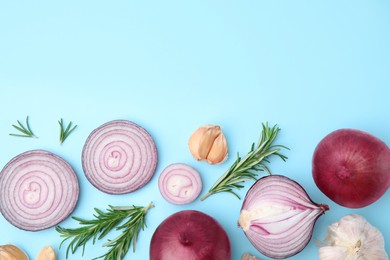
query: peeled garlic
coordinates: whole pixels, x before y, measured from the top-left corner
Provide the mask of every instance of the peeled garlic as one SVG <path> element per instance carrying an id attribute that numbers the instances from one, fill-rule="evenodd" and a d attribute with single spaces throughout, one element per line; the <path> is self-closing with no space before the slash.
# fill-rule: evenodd
<path id="1" fill-rule="evenodd" d="M 36 260 L 56 260 L 56 254 L 52 247 L 48 246 L 43 247 L 41 250 L 38 254 L 36 258 Z"/>
<path id="2" fill-rule="evenodd" d="M 0 246 L 0 259 L 3 260 L 28 260 L 28 256 L 26 255 L 24 251 L 19 248 L 15 246 L 10 244 L 8 244 Z"/>
<path id="3" fill-rule="evenodd" d="M 319 254 L 319 260 L 353 260 L 357 259 L 362 260 L 389 260 L 384 247 L 384 239 L 380 231 L 367 222 L 367 220 L 361 216 L 356 214 L 351 214 L 345 216 L 328 227 L 328 233 L 324 241 L 320 243 Z"/>
<path id="4" fill-rule="evenodd" d="M 209 125 L 205 125 L 198 128 L 191 136 L 188 143 L 190 151 L 194 158 L 199 161 L 206 161 L 210 164 L 217 164 L 223 162 L 227 157 L 228 152 L 226 139 L 224 135 L 221 130 L 220 126 Z"/>

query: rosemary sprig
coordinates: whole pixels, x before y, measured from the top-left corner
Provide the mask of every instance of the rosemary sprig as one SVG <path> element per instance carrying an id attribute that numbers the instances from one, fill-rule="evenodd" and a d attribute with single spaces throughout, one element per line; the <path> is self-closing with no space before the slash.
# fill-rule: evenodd
<path id="1" fill-rule="evenodd" d="M 62 117 L 58 122 L 60 127 L 60 135 L 59 140 L 60 138 L 60 144 L 62 144 L 69 135 L 74 131 L 77 126 L 78 125 L 73 126 L 71 129 L 72 123 L 71 121 L 66 128 L 64 128 L 63 121 Z"/>
<path id="2" fill-rule="evenodd" d="M 146 227 L 145 220 L 145 216 L 149 209 L 154 207 L 154 205 L 151 201 L 146 207 L 135 206 L 125 207 L 118 207 L 110 206 L 106 213 L 96 208 L 94 209 L 97 214 L 94 214 L 94 219 L 90 220 L 81 219 L 76 217 L 71 217 L 78 222 L 82 227 L 71 229 L 63 228 L 59 226 L 56 227 L 56 231 L 59 232 L 64 239 L 61 243 L 60 248 L 66 240 L 71 239 L 66 251 L 66 257 L 67 259 L 70 251 L 73 255 L 77 250 L 78 248 L 82 247 L 82 255 L 84 255 L 85 247 L 88 241 L 92 240 L 92 244 L 106 236 L 113 229 L 123 231 L 119 236 L 112 240 L 107 240 L 109 241 L 102 246 L 110 247 L 109 251 L 105 254 L 94 259 L 104 258 L 106 260 L 115 260 L 122 259 L 128 251 L 131 245 L 133 246 L 133 251 L 135 251 L 137 238 L 141 228 L 142 230 Z M 125 219 L 129 219 L 124 224 L 120 225 Z"/>
<path id="3" fill-rule="evenodd" d="M 25 126 L 18 120 L 17 119 L 18 126 L 16 125 L 11 125 L 20 132 L 23 134 L 14 134 L 12 133 L 8 135 L 19 137 L 26 137 L 33 138 L 37 138 L 39 137 L 35 136 L 31 129 L 29 125 L 28 119 L 28 115 L 26 118 L 26 126 Z"/>
<path id="4" fill-rule="evenodd" d="M 286 146 L 272 144 L 276 138 L 280 128 L 275 125 L 271 128 L 268 127 L 268 123 L 262 125 L 262 132 L 255 148 L 255 143 L 253 143 L 250 151 L 242 159 L 237 153 L 237 159 L 227 171 L 222 175 L 205 195 L 201 199 L 202 201 L 214 194 L 222 192 L 227 192 L 231 193 L 240 199 L 239 195 L 232 190 L 236 189 L 240 189 L 244 187 L 242 183 L 248 180 L 257 180 L 258 174 L 255 172 L 264 171 L 271 175 L 269 168 L 263 162 L 270 163 L 269 158 L 271 155 L 275 155 L 279 157 L 284 161 L 288 158 L 279 152 L 283 148 L 288 149 Z"/>

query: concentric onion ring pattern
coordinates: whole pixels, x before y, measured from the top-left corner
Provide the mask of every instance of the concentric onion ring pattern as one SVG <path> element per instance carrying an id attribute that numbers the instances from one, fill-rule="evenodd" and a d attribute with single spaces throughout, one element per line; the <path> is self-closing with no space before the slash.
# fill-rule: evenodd
<path id="1" fill-rule="evenodd" d="M 195 169 L 188 165 L 181 163 L 175 163 L 166 167 L 160 175 L 159 177 L 158 184 L 160 191 L 161 195 L 169 202 L 173 204 L 186 204 L 191 202 L 195 200 L 199 195 L 202 189 L 202 181 L 199 173 Z"/>
<path id="2" fill-rule="evenodd" d="M 132 192 L 142 187 L 149 182 L 154 174 L 157 164 L 157 150 L 154 141 L 148 132 L 143 128 L 132 122 L 124 120 L 114 120 L 104 124 L 97 128 L 90 134 L 85 143 L 82 154 L 82 164 L 85 175 L 92 185 L 104 192 L 110 194 L 123 194 Z"/>
<path id="3" fill-rule="evenodd" d="M 78 201 L 79 191 L 79 186 L 77 176 L 70 165 L 62 158 L 50 152 L 43 150 L 31 150 L 16 156 L 7 163 L 0 174 L 0 210 L 3 216 L 13 225 L 21 229 L 31 231 L 37 231 L 50 228 L 58 224 L 70 215 Z"/>

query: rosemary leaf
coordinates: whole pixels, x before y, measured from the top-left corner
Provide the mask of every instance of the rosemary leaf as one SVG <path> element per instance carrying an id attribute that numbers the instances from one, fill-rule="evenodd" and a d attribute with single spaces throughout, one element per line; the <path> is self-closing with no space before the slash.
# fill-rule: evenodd
<path id="1" fill-rule="evenodd" d="M 138 233 L 146 227 L 145 220 L 146 214 L 150 208 L 154 208 L 154 204 L 152 202 L 145 207 L 136 206 L 128 207 L 117 207 L 109 206 L 106 212 L 100 210 L 95 208 L 94 219 L 88 220 L 75 217 L 71 217 L 78 222 L 82 226 L 74 229 L 69 229 L 58 226 L 57 225 L 56 230 L 64 238 L 60 245 L 60 248 L 63 243 L 69 239 L 71 239 L 66 250 L 66 258 L 68 258 L 70 251 L 73 255 L 78 248 L 82 247 L 82 255 L 84 255 L 85 246 L 92 238 L 92 245 L 97 240 L 104 238 L 111 230 L 120 230 L 123 232 L 113 240 L 108 240 L 103 246 L 109 247 L 109 251 L 105 254 L 94 259 L 104 258 L 106 260 L 112 260 L 123 259 L 132 244 L 134 252 Z"/>
<path id="2" fill-rule="evenodd" d="M 60 135 L 59 140 L 60 138 L 60 144 L 62 144 L 69 135 L 74 131 L 77 126 L 78 125 L 73 126 L 73 128 L 71 128 L 72 126 L 72 122 L 70 122 L 66 128 L 64 128 L 63 121 L 62 117 L 58 122 L 60 127 Z"/>
<path id="3" fill-rule="evenodd" d="M 262 131 L 257 144 L 253 143 L 249 152 L 242 158 L 237 153 L 237 159 L 231 166 L 216 182 L 210 189 L 201 199 L 202 201 L 214 194 L 222 192 L 228 192 L 240 199 L 240 197 L 234 190 L 243 188 L 245 186 L 242 185 L 245 181 L 252 180 L 256 181 L 258 176 L 257 172 L 262 171 L 271 174 L 270 170 L 268 168 L 264 163 L 269 163 L 269 157 L 273 155 L 280 157 L 284 162 L 288 158 L 279 152 L 282 148 L 289 149 L 285 146 L 273 144 L 280 130 L 276 125 L 271 128 L 266 124 L 262 123 Z"/>
<path id="4" fill-rule="evenodd" d="M 31 129 L 29 125 L 28 118 L 28 116 L 27 115 L 25 126 L 18 120 L 17 119 L 18 126 L 16 125 L 12 125 L 14 128 L 20 132 L 22 133 L 20 134 L 16 134 L 12 133 L 8 135 L 12 136 L 19 137 L 38 138 L 39 137 L 35 136 Z"/>

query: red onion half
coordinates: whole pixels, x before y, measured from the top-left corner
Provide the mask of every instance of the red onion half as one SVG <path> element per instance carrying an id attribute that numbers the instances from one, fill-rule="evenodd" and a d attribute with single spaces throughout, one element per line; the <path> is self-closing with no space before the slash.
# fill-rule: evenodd
<path id="1" fill-rule="evenodd" d="M 122 120 L 115 120 L 106 123 L 96 129 L 90 134 L 85 143 L 82 153 L 82 164 L 86 178 L 98 189 L 109 194 L 123 194 L 132 192 L 142 187 L 149 182 L 154 174 L 157 163 L 157 152 L 155 144 L 149 133 L 143 128 L 133 122 Z"/>
<path id="2" fill-rule="evenodd" d="M 15 157 L 5 165 L 0 175 L 0 210 L 3 216 L 13 225 L 21 229 L 31 231 L 37 231 L 53 227 L 68 217 L 73 210 L 77 202 L 79 193 L 79 188 L 77 176 L 69 164 L 60 157 L 50 152 L 42 150 L 33 150 L 21 154 Z"/>
<path id="3" fill-rule="evenodd" d="M 305 248 L 311 238 L 316 220 L 330 208 L 326 205 L 314 203 L 309 197 L 305 190 L 296 182 L 284 176 L 278 175 L 271 175 L 259 179 L 249 190 L 243 203 L 238 224 L 243 230 L 250 241 L 256 249 L 266 256 L 279 259 L 289 257 L 295 255 Z"/>
<path id="4" fill-rule="evenodd" d="M 191 202 L 195 200 L 199 195 L 202 189 L 202 182 L 201 178 L 199 174 L 195 169 L 188 165 L 181 163 L 176 163 L 170 165 L 166 167 L 160 175 L 158 183 L 159 188 L 160 192 L 165 199 L 169 202 L 173 204 L 186 204 Z"/>

